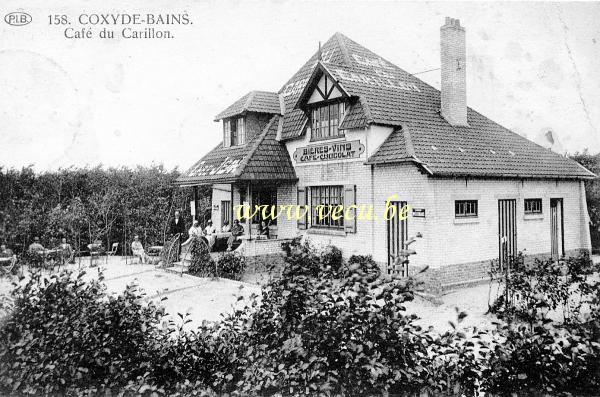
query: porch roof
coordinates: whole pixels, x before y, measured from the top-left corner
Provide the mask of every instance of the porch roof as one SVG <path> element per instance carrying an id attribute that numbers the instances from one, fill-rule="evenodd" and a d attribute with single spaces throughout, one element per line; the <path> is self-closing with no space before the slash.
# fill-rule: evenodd
<path id="1" fill-rule="evenodd" d="M 276 139 L 281 120 L 280 115 L 274 115 L 265 128 L 250 141 L 244 145 L 229 147 L 223 147 L 221 143 L 207 154 L 176 180 L 175 184 L 179 186 L 189 186 L 219 183 L 229 183 L 245 181 L 297 181 L 297 177 L 287 150 L 284 145 Z"/>

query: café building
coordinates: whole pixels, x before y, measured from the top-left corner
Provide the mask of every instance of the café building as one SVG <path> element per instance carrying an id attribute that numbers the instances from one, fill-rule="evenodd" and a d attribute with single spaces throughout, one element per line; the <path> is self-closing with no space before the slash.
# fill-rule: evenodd
<path id="1" fill-rule="evenodd" d="M 223 140 L 178 179 L 178 185 L 185 188 L 212 185 L 212 220 L 217 226 L 235 217 L 234 208 L 238 205 L 309 205 L 310 212 L 296 220 L 281 216 L 269 223 L 272 250 L 281 240 L 303 235 L 316 244 L 338 246 L 346 257 L 355 254 L 372 255 L 385 271 L 392 271 L 395 258 L 410 237 L 420 233 L 422 237 L 409 247 L 418 253 L 410 257 L 410 266 L 429 266 L 428 277 L 443 288 L 485 279 L 492 259 L 506 262 L 509 255 L 522 251 L 527 255 L 559 258 L 591 249 L 584 181 L 596 176 L 574 161 L 536 144 L 500 125 L 467 106 L 466 87 L 467 64 L 465 30 L 456 19 L 447 18 L 440 30 L 441 90 L 436 89 L 340 33 L 335 33 L 277 92 L 253 91 L 240 98 L 215 117 L 222 127 Z M 361 212 L 351 205 L 372 207 L 372 216 L 341 217 L 317 216 L 316 206 L 340 205 Z M 251 219 L 243 219 L 247 239 L 241 248 L 262 253 L 254 244 L 261 216 L 257 214 Z M 385 211 L 391 208 L 408 208 L 407 217 L 385 217 Z"/>

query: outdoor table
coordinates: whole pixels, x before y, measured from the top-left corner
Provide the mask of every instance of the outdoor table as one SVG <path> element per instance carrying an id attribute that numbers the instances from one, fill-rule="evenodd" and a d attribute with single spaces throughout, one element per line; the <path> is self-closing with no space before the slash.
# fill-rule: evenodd
<path id="1" fill-rule="evenodd" d="M 159 256 L 162 252 L 164 248 L 163 246 L 151 246 L 149 247 L 148 248 L 148 253 L 146 253 L 150 256 Z"/>

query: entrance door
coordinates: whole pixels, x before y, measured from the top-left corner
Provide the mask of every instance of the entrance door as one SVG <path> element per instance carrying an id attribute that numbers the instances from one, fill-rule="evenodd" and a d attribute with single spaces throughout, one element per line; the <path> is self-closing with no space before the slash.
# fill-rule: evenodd
<path id="1" fill-rule="evenodd" d="M 401 210 L 408 203 L 404 201 L 395 201 L 390 203 L 390 206 L 395 207 L 395 216 L 390 217 L 387 221 L 387 247 L 388 253 L 387 270 L 388 274 L 399 273 L 403 276 L 408 276 L 408 270 L 407 266 L 401 265 L 394 265 L 398 256 L 399 251 L 406 248 L 405 244 L 408 234 L 408 230 L 407 219 L 400 220 L 399 214 Z"/>
<path id="2" fill-rule="evenodd" d="M 516 257 L 517 253 L 517 240 L 516 217 L 516 199 L 502 199 L 498 201 L 498 221 L 499 253 L 499 263 L 500 269 L 506 269 L 510 264 L 510 259 Z"/>
<path id="3" fill-rule="evenodd" d="M 563 210 L 563 200 L 559 198 L 554 198 L 550 200 L 550 210 L 551 232 L 551 257 L 556 260 L 560 258 L 564 255 L 564 233 Z"/>
<path id="4" fill-rule="evenodd" d="M 232 215 L 231 208 L 231 201 L 227 200 L 223 200 L 222 202 L 221 200 L 221 225 L 219 225 L 219 227 L 223 225 L 225 220 L 229 221 L 230 225 L 232 224 L 232 220 L 231 215 Z"/>

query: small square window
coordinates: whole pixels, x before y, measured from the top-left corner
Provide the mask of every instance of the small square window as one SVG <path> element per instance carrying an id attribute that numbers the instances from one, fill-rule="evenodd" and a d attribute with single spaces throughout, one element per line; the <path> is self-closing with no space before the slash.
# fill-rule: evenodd
<path id="1" fill-rule="evenodd" d="M 525 214 L 537 214 L 542 213 L 542 199 L 540 198 L 536 198 L 534 199 L 525 199 L 524 202 L 524 210 Z"/>
<path id="2" fill-rule="evenodd" d="M 478 200 L 455 200 L 455 217 L 459 218 L 468 217 L 478 217 Z"/>

